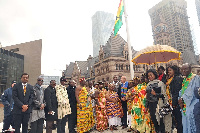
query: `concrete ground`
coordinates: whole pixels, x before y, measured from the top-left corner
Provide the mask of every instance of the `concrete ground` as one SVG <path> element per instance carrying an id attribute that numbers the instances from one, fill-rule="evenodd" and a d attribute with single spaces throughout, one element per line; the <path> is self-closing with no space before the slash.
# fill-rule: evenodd
<path id="1" fill-rule="evenodd" d="M 118 130 L 115 130 L 111 132 L 109 129 L 104 131 L 103 133 L 127 133 L 128 128 L 122 130 L 121 128 L 123 127 L 118 127 Z M 3 126 L 3 121 L 4 115 L 3 111 L 3 107 L 0 103 L 0 133 L 1 133 Z M 68 125 L 67 127 L 68 123 L 66 123 L 66 133 L 69 133 L 68 129 Z M 90 133 L 99 133 L 99 132 L 95 130 Z M 53 133 L 57 133 L 57 131 L 55 130 L 53 130 Z M 43 133 L 46 133 L 46 130 L 44 129 Z M 176 131 L 176 130 L 172 132 L 174 133 L 178 132 Z"/>

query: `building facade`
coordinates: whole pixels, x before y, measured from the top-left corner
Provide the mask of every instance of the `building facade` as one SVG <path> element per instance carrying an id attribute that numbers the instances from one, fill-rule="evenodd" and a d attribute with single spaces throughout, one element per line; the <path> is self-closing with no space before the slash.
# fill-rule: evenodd
<path id="1" fill-rule="evenodd" d="M 130 66 L 128 58 L 129 58 L 128 49 L 128 45 L 126 41 L 119 35 L 115 36 L 112 33 L 106 44 L 104 45 L 106 46 L 101 46 L 100 49 L 98 59 L 94 65 L 95 71 L 95 82 L 101 81 L 105 81 L 112 82 L 113 80 L 113 76 L 116 75 L 117 75 L 120 80 L 121 76 L 126 76 L 127 78 L 127 80 L 131 80 L 130 70 Z M 131 67 L 134 67 L 135 72 L 135 76 L 139 76 L 139 73 L 143 73 L 143 71 L 139 68 L 140 67 L 135 65 Z M 132 48 L 133 53 L 136 54 L 136 53 Z M 132 57 L 134 56 L 133 54 Z"/>
<path id="2" fill-rule="evenodd" d="M 196 7 L 197 13 L 199 24 L 200 27 L 200 0 L 195 0 Z"/>
<path id="3" fill-rule="evenodd" d="M 90 54 L 87 60 L 88 61 L 80 61 L 70 62 L 70 63 L 67 67 L 65 71 L 64 69 L 64 75 L 67 80 L 68 84 L 70 80 L 74 80 L 77 84 L 79 84 L 79 80 L 80 78 L 84 78 L 88 81 L 92 81 L 93 83 L 95 80 L 95 75 L 94 64 L 97 57 L 93 58 Z"/>
<path id="4" fill-rule="evenodd" d="M 47 85 L 48 86 L 49 85 L 51 80 L 55 80 L 57 85 L 60 84 L 60 78 L 62 77 L 58 76 L 51 76 L 41 75 L 41 76 L 43 79 L 43 85 Z"/>
<path id="5" fill-rule="evenodd" d="M 100 50 L 98 52 L 98 56 L 96 57 L 89 56 L 87 60 L 88 61 L 78 61 L 72 62 L 70 63 L 65 71 L 65 74 L 64 74 L 68 81 L 70 80 L 74 80 L 78 85 L 79 83 L 79 79 L 81 78 L 85 78 L 87 82 L 88 81 L 94 82 L 103 81 L 112 82 L 114 77 L 112 76 L 117 75 L 120 81 L 121 76 L 126 76 L 128 81 L 129 80 L 131 79 L 130 70 L 130 66 L 128 58 L 129 57 L 128 52 L 128 46 L 126 41 L 119 35 L 118 34 L 115 38 L 113 34 L 111 34 L 111 35 L 107 42 L 104 46 L 100 46 Z M 133 67 L 135 72 L 135 76 L 140 76 L 145 72 L 146 68 L 147 67 L 143 67 L 143 65 L 134 65 Z M 137 52 L 132 49 L 133 57 Z"/>
<path id="6" fill-rule="evenodd" d="M 154 44 L 169 45 L 173 47 L 182 53 L 186 50 L 188 50 L 194 53 L 194 48 L 191 33 L 188 17 L 187 12 L 187 4 L 185 0 L 162 0 L 162 1 L 153 7 L 149 10 L 149 14 L 151 19 L 152 30 L 153 34 Z"/>
<path id="7" fill-rule="evenodd" d="M 11 82 L 14 80 L 17 80 L 15 81 L 20 82 L 20 77 L 21 75 L 24 71 L 24 56 L 13 52 L 0 48 L 0 90 L 1 88 L 0 96 L 3 92 L 3 91 L 11 86 Z"/>
<path id="8" fill-rule="evenodd" d="M 41 62 L 42 44 L 42 40 L 40 39 L 41 40 L 37 40 L 29 42 L 19 44 L 3 47 L 3 48 L 7 50 L 12 51 L 15 53 L 19 54 L 24 55 L 24 64 L 23 69 L 24 67 L 24 72 L 29 74 L 29 82 L 32 86 L 33 85 L 35 84 L 38 77 L 39 76 L 41 75 Z"/>
<path id="9" fill-rule="evenodd" d="M 97 11 L 92 17 L 92 32 L 93 48 L 93 57 L 94 57 L 98 56 L 98 52 L 99 52 L 100 45 L 104 45 L 108 39 L 110 35 L 113 30 L 115 21 L 114 16 L 113 14 L 101 11 Z"/>

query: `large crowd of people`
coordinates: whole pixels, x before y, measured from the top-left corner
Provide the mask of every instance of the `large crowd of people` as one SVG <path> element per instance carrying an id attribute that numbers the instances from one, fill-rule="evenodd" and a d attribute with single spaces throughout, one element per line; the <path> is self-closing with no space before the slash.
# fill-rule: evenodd
<path id="1" fill-rule="evenodd" d="M 44 119 L 46 122 L 46 132 L 50 133 L 57 128 L 57 133 L 64 133 L 67 120 L 69 133 L 87 133 L 94 130 L 101 132 L 105 132 L 109 130 L 114 132 L 119 129 L 129 128 L 125 131 L 136 133 L 172 133 L 175 129 L 179 133 L 200 133 L 200 77 L 197 75 L 192 73 L 190 64 L 186 63 L 180 68 L 174 65 L 166 67 L 166 73 L 164 67 L 159 67 L 158 70 L 150 69 L 139 77 L 136 77 L 128 82 L 125 76 L 120 76 L 121 80 L 115 75 L 113 78 L 113 82 L 109 83 L 106 81 L 100 81 L 96 83 L 88 82 L 83 78 L 79 79 L 79 84 L 77 87 L 74 80 L 69 81 L 69 85 L 66 89 L 66 79 L 62 76 L 60 80 L 60 85 L 56 85 L 55 80 L 51 80 L 49 86 L 45 89 L 42 88 L 43 79 L 39 76 L 34 87 L 27 83 L 29 76 L 26 72 L 22 74 L 20 83 L 16 83 L 16 81 L 12 81 L 11 88 L 9 88 L 1 95 L 4 106 L 4 119 L 3 132 L 8 131 L 10 125 L 14 128 L 16 133 L 20 133 L 20 129 L 22 124 L 22 133 L 43 133 L 43 129 Z M 30 130 L 27 129 L 30 125 Z"/>

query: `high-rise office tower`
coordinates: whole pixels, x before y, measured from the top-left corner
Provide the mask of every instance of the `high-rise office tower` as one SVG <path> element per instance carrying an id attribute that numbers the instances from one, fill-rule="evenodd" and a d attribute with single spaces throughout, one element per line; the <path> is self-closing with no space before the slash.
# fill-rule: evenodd
<path id="1" fill-rule="evenodd" d="M 105 45 L 105 44 L 110 36 L 112 31 L 113 31 L 114 27 L 115 19 L 114 20 L 114 15 L 110 13 L 108 13 L 101 11 L 97 11 L 92 17 L 92 31 L 93 47 L 93 57 L 94 57 L 98 56 L 100 48 L 100 45 Z"/>
<path id="2" fill-rule="evenodd" d="M 199 24 L 200 27 L 200 0 L 195 0 L 196 7 L 197 13 Z"/>
<path id="3" fill-rule="evenodd" d="M 185 51 L 189 51 L 194 54 L 194 48 L 191 33 L 188 17 L 187 12 L 187 4 L 185 0 L 162 0 L 162 1 L 153 7 L 149 10 L 149 14 L 151 19 L 152 30 L 153 34 L 154 44 L 169 45 L 175 48 L 179 51 L 183 53 Z"/>

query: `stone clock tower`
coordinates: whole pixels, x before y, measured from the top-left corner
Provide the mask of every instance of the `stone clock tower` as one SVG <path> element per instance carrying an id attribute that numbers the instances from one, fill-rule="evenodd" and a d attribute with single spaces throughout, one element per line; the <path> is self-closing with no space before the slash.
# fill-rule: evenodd
<path id="1" fill-rule="evenodd" d="M 161 16 L 156 16 L 160 18 L 156 18 L 159 19 L 160 23 L 155 25 L 152 30 L 153 30 L 154 45 L 155 44 L 166 45 L 170 45 L 170 35 L 168 26 L 164 21 Z"/>

